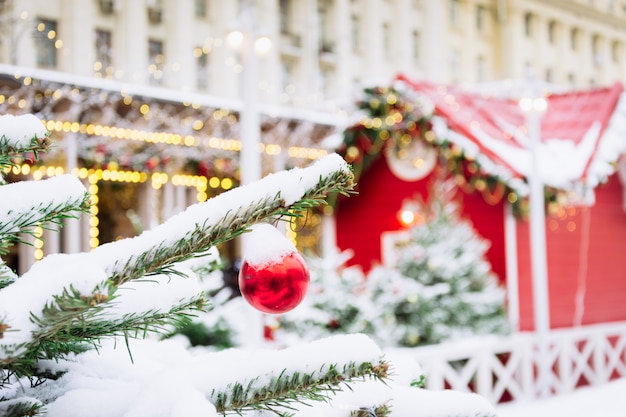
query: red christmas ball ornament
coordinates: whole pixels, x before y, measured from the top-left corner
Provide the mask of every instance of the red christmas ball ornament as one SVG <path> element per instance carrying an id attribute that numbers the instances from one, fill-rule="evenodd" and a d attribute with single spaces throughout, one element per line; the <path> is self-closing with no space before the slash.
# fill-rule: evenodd
<path id="1" fill-rule="evenodd" d="M 255 266 L 246 261 L 243 262 L 239 275 L 239 287 L 244 298 L 253 307 L 263 312 L 271 314 L 281 314 L 296 308 L 305 297 L 310 281 L 309 272 L 304 260 L 299 253 L 293 252 L 265 265 Z"/>
<path id="2" fill-rule="evenodd" d="M 274 314 L 280 314 L 290 311 L 299 305 L 306 295 L 310 280 L 309 270 L 303 258 L 286 238 L 271 225 L 259 225 L 254 227 L 247 250 L 256 252 L 243 261 L 239 274 L 238 283 L 243 297 L 251 306 L 265 313 Z"/>

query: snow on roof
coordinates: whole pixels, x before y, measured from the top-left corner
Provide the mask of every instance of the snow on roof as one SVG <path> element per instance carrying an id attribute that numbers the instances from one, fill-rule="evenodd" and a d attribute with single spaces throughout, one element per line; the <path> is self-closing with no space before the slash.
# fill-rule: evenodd
<path id="1" fill-rule="evenodd" d="M 626 94 L 621 83 L 611 87 L 550 95 L 546 97 L 547 109 L 541 120 L 542 139 L 539 148 L 540 174 L 545 184 L 556 188 L 570 189 L 580 181 L 594 188 L 614 171 L 613 164 L 626 149 Z M 416 82 L 400 75 L 398 79 L 426 96 L 435 105 L 435 129 L 440 137 L 447 138 L 464 149 L 467 154 L 476 158 L 485 170 L 502 178 L 513 188 L 524 194 L 527 188 L 524 181 L 531 173 L 532 161 L 525 117 L 516 100 L 465 91 L 459 88 L 420 81 Z"/>
<path id="2" fill-rule="evenodd" d="M 212 95 L 153 86 L 85 76 L 48 70 L 16 66 L 5 64 L 0 64 L 0 75 L 5 74 L 11 77 L 18 78 L 25 77 L 81 87 L 123 92 L 130 95 L 177 103 L 192 103 L 204 106 L 230 110 L 237 112 L 241 112 L 244 106 L 242 100 L 231 99 Z M 261 114 L 271 117 L 306 121 L 318 124 L 334 126 L 341 126 L 345 124 L 345 117 L 327 112 L 317 111 L 300 108 L 270 105 L 265 103 L 259 103 L 258 108 Z"/>

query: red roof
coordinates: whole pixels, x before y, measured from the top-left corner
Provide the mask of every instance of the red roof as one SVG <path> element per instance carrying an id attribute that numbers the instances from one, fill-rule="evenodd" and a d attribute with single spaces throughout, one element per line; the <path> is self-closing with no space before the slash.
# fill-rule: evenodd
<path id="1" fill-rule="evenodd" d="M 606 176 L 608 167 L 591 166 L 595 163 L 606 165 L 615 162 L 626 149 L 626 95 L 621 84 L 617 83 L 609 88 L 601 88 L 547 96 L 547 109 L 541 120 L 542 151 L 545 168 L 543 177 L 546 184 L 560 186 L 582 180 L 593 187 Z M 485 95 L 451 86 L 412 80 L 404 76 L 400 76 L 396 79 L 403 82 L 430 100 L 434 106 L 434 116 L 441 117 L 457 139 L 456 143 L 467 151 L 477 152 L 482 166 L 512 179 L 521 179 L 529 174 L 530 159 L 526 130 L 525 117 L 516 100 Z M 555 171 L 555 165 L 561 165 L 560 171 Z M 454 142 L 454 138 L 446 138 Z"/>

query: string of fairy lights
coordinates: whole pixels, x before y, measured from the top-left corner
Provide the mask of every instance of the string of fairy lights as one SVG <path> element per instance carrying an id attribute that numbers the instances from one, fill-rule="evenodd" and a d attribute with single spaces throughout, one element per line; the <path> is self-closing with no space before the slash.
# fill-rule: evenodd
<path id="1" fill-rule="evenodd" d="M 89 213 L 89 247 L 93 249 L 100 244 L 100 224 L 98 203 L 99 199 L 99 181 L 106 181 L 139 184 L 149 182 L 153 189 L 158 190 L 170 182 L 173 186 L 195 188 L 197 203 L 208 200 L 208 190 L 225 191 L 231 189 L 236 183 L 229 177 L 207 176 L 184 174 L 169 174 L 165 172 L 155 172 L 149 173 L 137 171 L 116 169 L 74 168 L 70 173 L 89 184 L 87 188 L 92 203 Z M 191 147 L 201 146 L 237 152 L 241 150 L 241 141 L 236 139 L 227 139 L 212 137 L 203 139 L 188 135 L 184 136 L 168 132 L 153 132 L 134 129 L 119 128 L 112 126 L 56 120 L 43 120 L 44 125 L 50 132 L 73 133 L 102 136 L 114 139 L 122 139 Z M 4 170 L 5 174 L 11 173 L 17 176 L 26 176 L 33 180 L 37 180 L 65 174 L 66 170 L 63 166 L 45 165 L 34 166 L 24 163 Z M 291 158 L 304 158 L 314 160 L 322 157 L 328 153 L 324 149 L 293 146 L 288 148 L 287 153 Z M 34 229 L 33 255 L 36 262 L 44 257 L 43 227 L 39 226 Z M 274 144 L 260 144 L 260 151 L 270 155 L 279 155 L 282 151 L 281 146 Z M 5 101 L 5 97 L 0 95 L 0 101 Z"/>
<path id="2" fill-rule="evenodd" d="M 163 172 L 156 172 L 149 174 L 144 172 L 103 169 L 76 168 L 72 170 L 71 174 L 89 183 L 87 190 L 90 196 L 91 206 L 89 212 L 89 247 L 94 248 L 99 246 L 100 242 L 98 237 L 100 233 L 99 228 L 100 221 L 98 217 L 99 188 L 98 183 L 102 181 L 141 184 L 149 181 L 153 189 L 157 190 L 169 182 L 175 186 L 193 187 L 197 190 L 196 197 L 197 202 L 207 201 L 208 196 L 207 189 L 220 189 L 224 191 L 232 188 L 234 183 L 231 178 L 206 177 L 202 176 L 177 174 L 171 176 Z M 28 177 L 33 180 L 37 180 L 65 174 L 66 170 L 60 166 L 47 166 L 31 167 L 28 163 L 4 169 L 5 174 L 11 173 Z M 33 233 L 34 240 L 33 245 L 35 249 L 33 255 L 36 261 L 42 259 L 44 255 L 43 248 L 43 230 L 42 226 L 37 226 Z"/>
<path id="3" fill-rule="evenodd" d="M 214 149 L 239 152 L 241 148 L 241 141 L 237 139 L 228 139 L 211 136 L 212 137 L 201 138 L 190 135 L 184 135 L 168 132 L 157 132 L 88 123 L 83 123 L 55 120 L 48 120 L 43 122 L 50 132 L 77 133 L 106 137 L 113 139 L 121 139 L 146 142 L 147 143 L 159 143 L 171 145 L 180 145 L 189 147 L 202 146 Z M 327 150 L 320 148 L 290 146 L 287 150 L 287 155 L 292 158 L 316 160 L 328 154 Z M 279 155 L 282 151 L 282 147 L 277 144 L 269 144 L 259 143 L 259 151 L 271 156 Z M 0 105 L 3 96 L 0 95 Z"/>

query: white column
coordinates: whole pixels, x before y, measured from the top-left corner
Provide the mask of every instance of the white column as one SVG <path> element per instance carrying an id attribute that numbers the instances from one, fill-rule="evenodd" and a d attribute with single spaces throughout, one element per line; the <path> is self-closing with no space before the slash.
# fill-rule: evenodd
<path id="1" fill-rule="evenodd" d="M 177 213 L 182 211 L 188 206 L 186 196 L 186 186 L 175 186 L 174 205 L 174 212 Z"/>
<path id="2" fill-rule="evenodd" d="M 50 223 L 49 228 L 44 229 L 42 238 L 44 242 L 44 246 L 43 250 L 45 255 L 53 254 L 61 252 L 61 234 L 58 226 Z"/>
<path id="3" fill-rule="evenodd" d="M 578 61 L 580 64 L 578 71 L 576 73 L 577 83 L 583 88 L 588 88 L 592 78 L 597 84 L 598 80 L 594 78 L 594 63 L 592 49 L 592 42 L 590 32 L 584 28 L 581 28 L 579 33 L 578 44 Z"/>
<path id="4" fill-rule="evenodd" d="M 321 251 L 322 257 L 327 259 L 335 256 L 338 251 L 336 240 L 336 219 L 334 213 L 330 214 L 324 214 L 322 218 L 322 246 Z"/>
<path id="5" fill-rule="evenodd" d="M 11 64 L 29 67 L 36 67 L 36 48 L 35 39 L 33 35 L 33 29 L 35 25 L 35 20 L 38 16 L 35 10 L 34 0 L 21 0 L 13 2 L 14 12 L 14 18 L 18 19 L 23 12 L 27 19 L 16 21 L 16 25 L 11 28 L 12 34 L 12 41 L 10 46 Z"/>
<path id="6" fill-rule="evenodd" d="M 81 236 L 80 217 L 78 218 L 71 218 L 65 219 L 62 232 L 64 235 L 64 243 L 63 253 L 76 253 L 81 251 Z M 66 172 L 71 174 L 76 172 L 78 168 L 78 153 L 77 134 L 73 133 L 67 133 L 64 138 L 63 143 L 66 160 Z"/>
<path id="7" fill-rule="evenodd" d="M 166 58 L 166 69 L 165 80 L 168 86 L 172 88 L 176 88 L 186 91 L 193 91 L 196 87 L 196 63 L 194 60 L 192 52 L 194 47 L 202 46 L 204 39 L 198 39 L 194 40 L 192 30 L 193 26 L 189 20 L 194 17 L 193 0 L 167 0 L 166 6 L 164 11 L 167 17 L 164 22 L 167 36 L 165 48 Z M 192 44 L 195 40 L 196 44 Z"/>
<path id="8" fill-rule="evenodd" d="M 176 213 L 175 187 L 170 180 L 162 186 L 163 192 L 163 197 L 162 206 L 163 220 L 166 220 L 171 217 Z"/>
<path id="9" fill-rule="evenodd" d="M 34 239 L 31 235 L 23 234 L 21 238 L 22 238 L 24 242 L 28 242 L 30 244 L 26 244 L 26 243 L 18 245 L 18 269 L 17 273 L 19 277 L 31 268 L 30 267 L 34 264 L 35 259 L 34 254 L 35 249 L 33 245 Z"/>
<path id="10" fill-rule="evenodd" d="M 462 30 L 467 39 L 472 41 L 464 42 L 461 50 L 460 48 L 460 78 L 474 82 L 478 82 L 477 60 L 478 54 L 476 45 L 479 38 L 476 23 L 476 4 L 472 2 L 470 3 L 465 3 L 460 5 L 461 10 L 459 18 Z M 469 71 L 470 75 L 469 76 L 461 74 L 464 71 Z"/>
<path id="11" fill-rule="evenodd" d="M 524 31 L 524 9 L 516 9 L 511 2 L 506 9 L 505 21 L 500 22 L 500 28 L 501 38 L 500 42 L 502 55 L 500 61 L 502 68 L 501 78 L 523 78 L 525 75 L 525 60 L 524 55 L 517 52 L 524 49 L 525 36 Z"/>
<path id="12" fill-rule="evenodd" d="M 281 63 L 280 42 L 279 5 L 276 0 L 261 0 L 261 10 L 264 10 L 263 16 L 259 16 L 259 35 L 263 36 L 267 36 L 271 39 L 272 43 L 270 50 L 264 56 L 260 57 L 259 68 L 259 84 L 266 86 L 259 93 L 260 102 L 272 105 L 279 104 L 282 68 Z"/>
<path id="13" fill-rule="evenodd" d="M 256 9 L 254 0 L 248 0 L 243 7 L 241 19 L 245 29 L 242 53 L 242 88 L 241 95 L 243 106 L 240 117 L 240 134 L 241 138 L 240 167 L 242 185 L 246 185 L 261 178 L 262 174 L 260 147 L 260 118 L 258 108 L 258 63 L 254 48 L 254 40 L 256 36 Z"/>
<path id="14" fill-rule="evenodd" d="M 317 0 L 305 0 L 299 5 L 302 7 L 300 17 L 302 23 L 306 29 L 301 32 L 302 40 L 302 55 L 299 74 L 300 76 L 297 83 L 300 96 L 307 105 L 311 104 L 310 100 L 314 95 L 322 90 L 319 63 L 319 16 L 317 6 Z"/>
<path id="15" fill-rule="evenodd" d="M 440 0 L 425 0 L 425 18 L 423 30 L 421 32 L 425 38 L 425 44 L 427 47 L 424 51 L 424 72 L 428 80 L 435 82 L 446 82 L 448 71 L 446 64 L 449 51 L 444 45 L 448 45 L 446 33 L 448 24 L 446 22 L 445 13 L 447 9 Z M 435 45 L 441 45 L 441 47 L 435 47 Z"/>
<path id="16" fill-rule="evenodd" d="M 537 356 L 538 373 L 537 380 L 538 393 L 542 398 L 550 395 L 549 379 L 551 371 L 548 340 L 550 328 L 549 299 L 546 246 L 544 185 L 541 174 L 541 169 L 539 156 L 541 148 L 541 119 L 542 113 L 545 109 L 545 99 L 538 98 L 537 91 L 533 87 L 530 97 L 522 100 L 531 100 L 520 103 L 525 112 L 527 130 L 531 146 L 532 170 L 529 177 L 530 193 L 530 236 L 534 317 L 538 349 Z M 532 87 L 536 80 L 532 79 L 528 83 Z"/>
<path id="17" fill-rule="evenodd" d="M 95 1 L 74 0 L 66 1 L 60 2 L 61 8 L 61 13 L 58 38 L 63 41 L 63 47 L 57 50 L 59 55 L 59 64 L 62 65 L 61 70 L 80 75 L 89 76 L 93 74 L 93 65 L 95 54 L 95 50 L 94 17 L 97 12 Z"/>
<path id="18" fill-rule="evenodd" d="M 336 92 L 331 98 L 341 97 L 339 98 L 350 97 L 352 94 L 352 78 L 351 57 L 352 53 L 351 48 L 351 19 L 350 4 L 349 0 L 336 0 L 335 5 L 335 11 L 334 15 L 336 39 L 336 84 L 335 82 Z"/>
<path id="19" fill-rule="evenodd" d="M 391 47 L 390 56 L 393 61 L 393 67 L 398 69 L 398 71 L 409 75 L 413 67 L 413 40 L 411 24 L 413 12 L 410 0 L 396 0 L 393 4 L 394 12 L 392 16 L 391 35 Z"/>
<path id="20" fill-rule="evenodd" d="M 504 207 L 505 252 L 506 270 L 507 303 L 508 311 L 508 318 L 511 329 L 515 332 L 519 330 L 519 290 L 518 269 L 517 246 L 517 229 L 516 220 L 513 214 L 512 205 L 505 202 Z"/>
<path id="21" fill-rule="evenodd" d="M 365 55 L 365 67 L 359 70 L 365 74 L 365 80 L 382 77 L 382 67 L 384 64 L 383 40 L 382 15 L 380 11 L 380 0 L 364 0 L 365 3 L 362 26 L 365 40 L 362 50 Z"/>
<path id="22" fill-rule="evenodd" d="M 258 63 L 254 47 L 254 42 L 257 35 L 256 18 L 256 7 L 255 0 L 242 1 L 241 22 L 243 26 L 244 38 L 242 53 L 242 94 L 243 106 L 240 116 L 240 137 L 242 144 L 240 154 L 240 165 L 241 185 L 245 186 L 260 179 L 262 175 L 261 155 L 260 150 L 260 118 L 258 108 Z M 264 321 L 263 314 L 256 310 L 250 308 L 247 316 L 250 324 L 247 341 L 251 345 L 261 345 L 264 341 Z M 242 249 L 242 257 L 246 256 L 247 236 L 243 235 L 240 241 Z"/>
<path id="23" fill-rule="evenodd" d="M 497 79 L 504 79 L 512 77 L 514 65 L 511 52 L 516 49 L 512 47 L 514 39 L 512 35 L 518 27 L 517 20 L 510 17 L 510 7 L 507 0 L 496 0 L 496 13 L 495 20 L 496 24 L 495 28 L 499 35 L 496 39 L 497 46 L 495 62 L 496 66 L 494 74 Z"/>
<path id="24" fill-rule="evenodd" d="M 143 184 L 143 191 L 142 193 L 143 197 L 140 202 L 139 214 L 144 229 L 147 230 L 156 227 L 159 223 L 157 216 L 157 190 L 152 185 L 151 181 L 148 181 Z"/>
<path id="25" fill-rule="evenodd" d="M 148 28 L 146 2 L 145 1 L 119 1 L 119 12 L 117 15 L 117 22 L 119 22 L 119 30 L 113 30 L 113 61 L 116 68 L 119 68 L 120 63 L 125 63 L 124 70 L 126 80 L 140 83 L 146 83 L 148 74 Z"/>
<path id="26" fill-rule="evenodd" d="M 229 30 L 236 29 L 239 24 L 236 14 L 236 7 L 239 2 L 229 1 L 213 1 L 210 6 L 212 10 L 212 16 L 216 16 L 219 18 L 212 18 L 212 23 L 213 34 L 216 41 L 210 55 L 210 62 L 209 66 L 210 78 L 210 87 L 211 93 L 223 97 L 236 98 L 238 90 L 238 74 L 234 73 L 232 62 L 236 53 L 229 48 L 225 41 L 225 37 Z M 230 61 L 231 65 L 227 65 Z"/>

